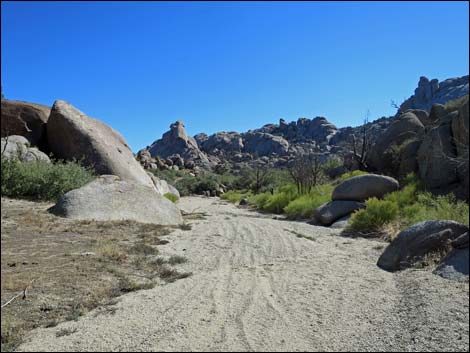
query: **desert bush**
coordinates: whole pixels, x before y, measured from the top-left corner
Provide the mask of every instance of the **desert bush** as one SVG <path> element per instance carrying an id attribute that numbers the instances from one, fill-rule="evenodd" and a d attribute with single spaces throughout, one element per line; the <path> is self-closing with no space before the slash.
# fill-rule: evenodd
<path id="1" fill-rule="evenodd" d="M 259 209 L 262 210 L 264 207 L 266 203 L 272 195 L 272 194 L 268 192 L 265 192 L 260 194 L 254 195 L 248 198 L 249 205 L 250 204 L 255 206 Z"/>
<path id="2" fill-rule="evenodd" d="M 180 170 L 166 169 L 168 170 L 160 170 L 154 169 L 150 171 L 157 177 L 162 180 L 166 180 L 169 184 L 174 185 L 174 184 L 178 178 L 184 177 L 187 175 L 184 171 Z"/>
<path id="3" fill-rule="evenodd" d="M 403 208 L 403 225 L 409 225 L 423 221 L 432 219 L 441 220 L 452 220 L 464 224 L 469 225 L 469 205 L 463 201 L 457 200 L 453 194 L 444 195 L 435 197 L 428 192 L 418 193 L 416 203 Z"/>
<path id="4" fill-rule="evenodd" d="M 466 104 L 468 105 L 469 100 L 469 96 L 468 94 L 466 95 L 461 97 L 453 100 L 451 100 L 445 103 L 445 108 L 449 113 L 458 109 L 462 106 Z"/>
<path id="5" fill-rule="evenodd" d="M 396 220 L 399 214 L 399 208 L 396 202 L 376 199 L 378 198 L 371 198 L 366 201 L 366 209 L 359 210 L 352 214 L 349 224 L 349 228 L 354 231 L 361 232 L 367 232 L 380 231 L 386 224 Z"/>
<path id="6" fill-rule="evenodd" d="M 293 200 L 283 209 L 286 214 L 289 219 L 305 218 L 310 218 L 313 216 L 314 210 L 323 204 L 331 201 L 331 197 L 333 186 L 329 185 L 322 185 L 314 188 L 311 193 L 304 195 L 298 197 Z"/>
<path id="7" fill-rule="evenodd" d="M 176 203 L 178 200 L 179 199 L 177 195 L 170 193 L 166 193 L 162 196 L 166 197 L 166 198 L 174 203 Z"/>
<path id="8" fill-rule="evenodd" d="M 221 194 L 221 198 L 229 201 L 233 203 L 241 202 L 239 201 L 244 198 L 248 198 L 252 195 L 251 191 L 245 191 L 243 190 L 239 191 L 235 190 L 231 190 L 222 195 Z"/>
<path id="9" fill-rule="evenodd" d="M 93 180 L 95 176 L 92 170 L 83 166 L 79 163 L 75 161 L 64 162 L 60 161 L 49 163 L 43 161 L 21 162 L 16 159 L 9 159 L 2 157 L 1 162 L 1 192 L 2 196 L 16 197 L 43 200 L 49 200 L 54 201 L 70 190 L 78 188 Z"/>

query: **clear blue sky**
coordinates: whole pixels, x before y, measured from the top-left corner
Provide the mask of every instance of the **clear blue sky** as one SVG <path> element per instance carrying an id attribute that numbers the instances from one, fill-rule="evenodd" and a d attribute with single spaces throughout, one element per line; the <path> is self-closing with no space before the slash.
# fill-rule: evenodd
<path id="1" fill-rule="evenodd" d="M 29 101 L 51 105 L 56 98 L 68 101 L 89 115 L 104 121 L 122 133 L 134 151 L 146 146 L 162 135 L 175 120 L 182 119 L 191 135 L 201 132 L 242 131 L 259 127 L 266 123 L 277 123 L 281 117 L 289 121 L 302 117 L 324 116 L 339 127 L 359 124 L 368 109 L 372 118 L 396 113 L 390 106 L 390 99 L 400 103 L 412 93 L 421 75 L 440 80 L 468 74 L 469 2 L 353 2 L 259 2 L 178 2 L 1 2 L 1 80 L 5 96 L 10 99 Z"/>

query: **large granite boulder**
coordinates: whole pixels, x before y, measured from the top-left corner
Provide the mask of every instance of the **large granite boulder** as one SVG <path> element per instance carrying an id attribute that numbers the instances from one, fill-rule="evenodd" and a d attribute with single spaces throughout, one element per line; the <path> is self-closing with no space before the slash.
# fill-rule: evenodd
<path id="1" fill-rule="evenodd" d="M 56 158 L 68 160 L 82 160 L 84 164 L 93 168 L 97 174 L 107 174 L 116 175 L 125 180 L 137 182 L 149 187 L 153 188 L 153 182 L 136 159 L 123 137 L 114 129 L 100 121 L 89 117 L 68 103 L 59 100 L 54 103 L 47 126 L 47 132 L 49 148 Z"/>
<path id="2" fill-rule="evenodd" d="M 353 212 L 359 209 L 365 208 L 365 205 L 363 203 L 355 201 L 331 201 L 315 209 L 314 213 L 314 217 L 316 221 L 322 225 L 327 226 L 332 224 L 343 217 L 349 215 Z"/>
<path id="3" fill-rule="evenodd" d="M 432 128 L 426 135 L 418 150 L 417 157 L 419 168 L 419 175 L 421 179 L 429 188 L 435 188 L 448 185 L 458 181 L 458 165 L 455 160 L 456 154 L 456 148 L 453 142 L 452 129 L 451 122 L 458 113 L 452 112 L 446 120 L 439 125 Z"/>
<path id="4" fill-rule="evenodd" d="M 398 235 L 389 245 L 379 259 L 377 265 L 381 268 L 388 271 L 395 271 L 404 269 L 412 266 L 417 262 L 421 260 L 428 254 L 446 248 L 448 243 L 469 230 L 467 226 L 453 221 L 441 220 L 432 220 L 418 223 L 402 231 Z"/>
<path id="5" fill-rule="evenodd" d="M 456 145 L 457 151 L 458 156 L 460 156 L 468 158 L 469 134 L 469 97 L 468 94 L 462 102 L 458 110 L 458 114 L 452 117 L 451 125 L 453 138 Z"/>
<path id="6" fill-rule="evenodd" d="M 130 220 L 145 223 L 150 223 L 164 225 L 178 225 L 184 223 L 179 209 L 173 203 L 164 197 L 158 194 L 152 189 L 143 185 L 132 181 L 126 181 L 114 175 L 102 175 L 93 181 L 80 188 L 68 192 L 60 198 L 56 205 L 49 210 L 56 215 L 79 220 L 113 221 Z"/>
<path id="7" fill-rule="evenodd" d="M 410 173 L 414 173 L 417 174 L 419 167 L 417 157 L 418 151 L 421 145 L 422 141 L 418 138 L 414 139 L 411 139 L 404 142 L 400 148 L 400 152 L 398 168 L 398 175 L 402 176 L 406 176 Z"/>
<path id="8" fill-rule="evenodd" d="M 17 159 L 22 162 L 38 161 L 42 161 L 50 163 L 49 157 L 38 149 L 34 147 L 31 147 L 29 141 L 23 136 L 14 135 L 1 138 L 1 148 L 2 156 L 8 159 Z"/>
<path id="9" fill-rule="evenodd" d="M 51 110 L 51 108 L 47 106 L 25 102 L 5 100 L 2 99 L 1 104 L 1 137 L 12 135 L 17 135 L 24 136 L 31 144 L 42 148 L 46 148 L 46 126 Z"/>
<path id="10" fill-rule="evenodd" d="M 339 184 L 333 191 L 332 196 L 332 200 L 350 200 L 362 202 L 373 197 L 381 198 L 388 193 L 398 190 L 399 186 L 398 181 L 391 177 L 373 174 L 366 174 L 364 175 L 356 176 L 348 179 Z"/>
<path id="11" fill-rule="evenodd" d="M 164 195 L 169 193 L 174 195 L 180 198 L 180 194 L 178 190 L 166 181 L 162 179 L 157 178 L 156 176 L 149 172 L 148 174 L 151 178 L 157 191 L 160 195 Z"/>
<path id="12" fill-rule="evenodd" d="M 265 156 L 273 154 L 281 155 L 285 155 L 289 148 L 289 143 L 285 139 L 280 136 L 272 135 L 268 133 L 254 132 L 249 132 L 244 135 L 244 152 L 256 154 L 259 156 Z"/>
<path id="13" fill-rule="evenodd" d="M 421 121 L 413 111 L 407 111 L 399 116 L 387 129 L 376 143 L 371 148 L 367 161 L 368 164 L 372 169 L 380 171 L 393 171 L 399 167 L 400 162 L 395 160 L 402 158 L 394 154 L 398 153 L 396 149 L 410 141 L 419 139 L 424 133 L 425 127 Z M 397 166 L 392 164 L 396 162 Z"/>

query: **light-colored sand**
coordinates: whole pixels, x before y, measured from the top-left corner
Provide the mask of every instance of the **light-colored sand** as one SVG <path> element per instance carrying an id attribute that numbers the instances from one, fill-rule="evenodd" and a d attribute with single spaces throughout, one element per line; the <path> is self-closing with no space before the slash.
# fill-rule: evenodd
<path id="1" fill-rule="evenodd" d="M 278 220 L 227 204 L 215 198 L 201 198 L 191 197 L 180 200 L 180 207 L 187 211 L 208 212 L 206 220 L 192 221 L 192 231 L 178 231 L 168 236 L 170 243 L 160 248 L 166 255 L 176 254 L 186 256 L 190 262 L 179 267 L 181 271 L 192 271 L 195 275 L 177 282 L 122 296 L 115 313 L 96 315 L 92 312 L 75 322 L 66 322 L 56 327 L 33 330 L 19 350 L 32 351 L 326 351 L 469 351 L 469 310 L 468 283 L 458 283 L 445 280 L 427 271 L 414 270 L 393 274 L 381 270 L 375 266 L 382 242 L 362 239 L 349 239 L 338 236 L 338 231 L 312 226 L 305 223 Z M 56 332 L 65 328 L 78 330 L 69 336 L 56 337 Z M 297 237 L 294 232 L 313 237 L 314 241 Z"/>

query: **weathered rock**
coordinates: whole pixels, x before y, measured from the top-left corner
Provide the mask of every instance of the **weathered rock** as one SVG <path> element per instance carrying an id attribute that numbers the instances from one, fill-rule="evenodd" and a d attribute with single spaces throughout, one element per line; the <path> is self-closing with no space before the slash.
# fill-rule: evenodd
<path id="1" fill-rule="evenodd" d="M 411 140 L 415 140 L 424 134 L 425 128 L 419 118 L 411 111 L 407 111 L 399 116 L 387 129 L 376 143 L 372 147 L 367 161 L 369 166 L 375 170 L 382 171 L 392 171 L 397 167 L 392 164 L 398 156 L 394 155 L 397 153 L 394 149 Z"/>
<path id="2" fill-rule="evenodd" d="M 345 200 L 364 201 L 369 198 L 374 197 L 380 198 L 389 193 L 398 190 L 400 184 L 395 179 L 387 176 L 372 174 L 366 174 L 364 175 L 356 176 L 346 180 L 339 184 L 334 190 L 332 194 L 332 200 Z"/>
<path id="3" fill-rule="evenodd" d="M 469 99 L 468 94 L 465 99 L 462 103 L 458 111 L 457 115 L 453 116 L 451 124 L 452 128 L 452 133 L 454 141 L 456 145 L 457 151 L 457 155 L 468 159 L 469 133 Z"/>
<path id="4" fill-rule="evenodd" d="M 314 219 L 322 225 L 327 226 L 332 224 L 336 221 L 347 215 L 349 215 L 353 212 L 357 210 L 365 207 L 366 206 L 362 203 L 354 201 L 331 201 L 317 208 L 314 212 Z"/>
<path id="5" fill-rule="evenodd" d="M 105 174 L 116 175 L 125 180 L 137 182 L 149 187 L 153 188 L 153 183 L 140 164 L 138 163 L 123 137 L 111 127 L 95 119 L 89 117 L 68 103 L 60 100 L 54 103 L 47 126 L 47 132 L 49 148 L 55 157 L 68 160 L 83 160 L 84 164 L 93 168 L 97 174 Z"/>
<path id="6" fill-rule="evenodd" d="M 149 177 L 151 178 L 156 190 L 158 194 L 163 195 L 169 193 L 173 194 L 179 198 L 180 194 L 178 190 L 171 185 L 166 181 L 158 178 L 153 174 L 149 172 L 148 173 Z"/>
<path id="7" fill-rule="evenodd" d="M 1 137 L 12 135 L 17 135 L 24 136 L 32 144 L 44 148 L 46 147 L 46 124 L 50 114 L 51 108 L 43 105 L 17 101 L 3 100 L 1 102 Z"/>
<path id="8" fill-rule="evenodd" d="M 388 271 L 395 271 L 404 269 L 410 267 L 416 262 L 420 260 L 427 254 L 447 247 L 449 242 L 468 231 L 468 227 L 453 221 L 437 220 L 432 220 L 415 224 L 399 233 L 397 237 L 391 242 L 379 259 L 377 265 L 381 268 Z"/>
<path id="9" fill-rule="evenodd" d="M 458 180 L 458 166 L 455 161 L 456 153 L 455 146 L 452 141 L 451 122 L 444 122 L 430 130 L 426 135 L 418 151 L 417 157 L 419 168 L 419 176 L 428 188 L 435 188 L 451 184 Z"/>
<path id="10" fill-rule="evenodd" d="M 469 76 L 467 75 L 457 78 L 453 78 L 440 82 L 436 79 L 430 80 L 423 76 L 420 79 L 414 95 L 401 104 L 399 111 L 400 113 L 409 109 L 419 109 L 429 111 L 434 103 L 438 103 L 443 104 L 449 101 L 463 96 L 469 93 Z"/>
<path id="11" fill-rule="evenodd" d="M 289 143 L 283 138 L 279 136 L 275 136 L 267 133 L 255 132 L 249 132 L 244 135 L 245 141 L 244 150 L 245 152 L 254 153 L 260 156 L 270 155 L 274 153 L 279 155 L 283 155 L 287 152 L 289 147 Z"/>
<path id="12" fill-rule="evenodd" d="M 433 273 L 445 278 L 452 280 L 461 281 L 468 281 L 469 275 L 469 247 L 461 249 L 453 249 L 441 262 L 434 271 Z"/>
<path id="13" fill-rule="evenodd" d="M 400 176 L 404 176 L 410 173 L 414 173 L 417 174 L 419 166 L 418 163 L 417 156 L 419 148 L 422 142 L 420 139 L 413 139 L 407 141 L 403 143 L 401 147 L 401 151 L 399 159 L 399 166 L 398 173 Z"/>
<path id="14" fill-rule="evenodd" d="M 170 130 L 163 134 L 162 138 L 156 141 L 150 146 L 149 150 L 153 158 L 154 157 L 160 157 L 168 160 L 168 157 L 178 154 L 185 160 L 191 160 L 209 170 L 212 166 L 205 153 L 201 151 L 195 139 L 187 134 L 182 121 L 178 121 L 170 125 Z"/>
<path id="15" fill-rule="evenodd" d="M 219 132 L 208 137 L 201 145 L 201 149 L 206 152 L 213 153 L 215 149 L 222 150 L 229 152 L 240 152 L 244 147 L 242 136 L 238 133 L 234 132 Z"/>
<path id="16" fill-rule="evenodd" d="M 453 248 L 458 249 L 468 248 L 469 246 L 469 232 L 466 232 L 454 240 L 451 244 Z"/>
<path id="17" fill-rule="evenodd" d="M 464 281 L 468 280 L 469 272 L 469 232 L 466 232 L 453 241 L 452 242 L 452 247 L 454 248 L 441 262 L 437 267 L 434 272 L 436 274 L 448 279 L 460 281 Z"/>
<path id="18" fill-rule="evenodd" d="M 433 121 L 432 120 L 429 116 L 429 113 L 426 111 L 424 110 L 414 109 L 409 111 L 416 116 L 424 126 L 427 126 L 432 125 Z"/>
<path id="19" fill-rule="evenodd" d="M 343 229 L 347 227 L 349 223 L 349 219 L 351 218 L 351 215 L 347 215 L 335 221 L 330 227 L 331 228 L 339 229 Z"/>
<path id="20" fill-rule="evenodd" d="M 173 203 L 164 197 L 156 193 L 153 189 L 132 181 L 126 181 L 116 176 L 110 175 L 102 175 L 95 180 L 78 189 L 70 191 L 60 198 L 56 205 L 51 208 L 50 212 L 57 215 L 69 218 L 80 220 L 114 221 L 121 220 L 131 220 L 144 223 L 151 223 L 165 225 L 177 225 L 183 223 L 183 219 L 179 210 Z"/>
<path id="21" fill-rule="evenodd" d="M 1 138 L 1 150 L 4 157 L 9 159 L 16 158 L 23 162 L 38 161 L 42 161 L 50 163 L 50 159 L 47 155 L 36 148 L 35 147 L 31 147 L 29 141 L 23 136 L 14 135 Z"/>

